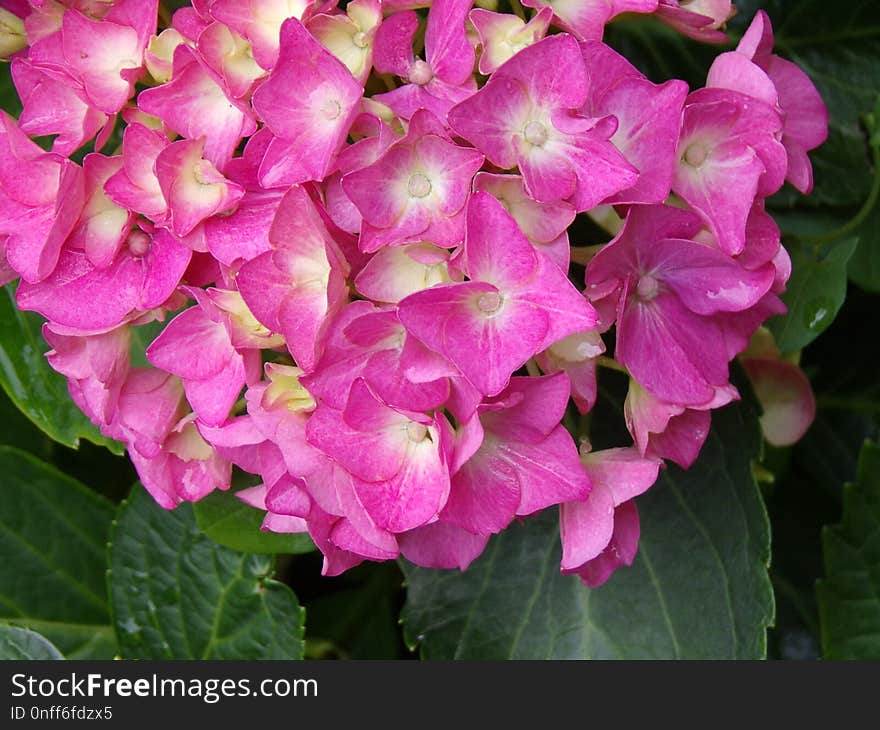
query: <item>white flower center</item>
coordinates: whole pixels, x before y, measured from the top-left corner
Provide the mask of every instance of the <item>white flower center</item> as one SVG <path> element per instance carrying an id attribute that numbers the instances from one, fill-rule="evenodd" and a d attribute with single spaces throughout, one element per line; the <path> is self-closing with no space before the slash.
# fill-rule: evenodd
<path id="1" fill-rule="evenodd" d="M 697 142 L 690 145 L 685 152 L 683 159 L 685 163 L 692 167 L 699 167 L 707 160 L 709 153 L 709 149 L 705 144 Z"/>
<path id="2" fill-rule="evenodd" d="M 659 291 L 659 282 L 653 275 L 645 275 L 640 278 L 636 289 L 636 293 L 639 298 L 644 301 L 649 301 L 656 297 Z"/>
<path id="3" fill-rule="evenodd" d="M 432 190 L 432 185 L 428 177 L 422 173 L 415 173 L 410 176 L 407 187 L 409 196 L 415 198 L 424 198 L 430 194 Z"/>
<path id="4" fill-rule="evenodd" d="M 477 306 L 480 311 L 486 314 L 494 314 L 501 308 L 502 302 L 502 298 L 499 292 L 492 291 L 483 293 L 479 298 L 477 302 Z"/>
<path id="5" fill-rule="evenodd" d="M 342 108 L 339 102 L 334 99 L 327 99 L 320 105 L 320 113 L 327 121 L 333 121 L 339 118 L 342 114 Z"/>
<path id="6" fill-rule="evenodd" d="M 545 125 L 538 121 L 529 121 L 523 129 L 523 134 L 526 142 L 534 146 L 541 147 L 546 143 L 548 136 L 547 130 Z"/>

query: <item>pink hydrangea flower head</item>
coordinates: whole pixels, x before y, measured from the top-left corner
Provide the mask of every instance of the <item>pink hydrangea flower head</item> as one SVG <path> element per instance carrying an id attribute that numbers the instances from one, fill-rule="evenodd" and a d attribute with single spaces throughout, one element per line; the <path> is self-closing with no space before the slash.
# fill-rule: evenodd
<path id="1" fill-rule="evenodd" d="M 453 362 L 473 385 L 485 395 L 494 395 L 504 389 L 512 373 L 538 352 L 567 335 L 593 328 L 597 320 L 594 310 L 554 264 L 534 249 L 499 202 L 486 193 L 475 193 L 469 205 L 465 249 L 465 270 L 471 281 L 436 286 L 411 295 L 399 303 L 399 317 L 408 332 Z"/>
<path id="2" fill-rule="evenodd" d="M 613 117 L 589 118 L 579 115 L 587 96 L 587 80 L 581 51 L 573 36 L 562 34 L 549 37 L 521 51 L 498 69 L 479 92 L 454 107 L 449 114 L 449 122 L 454 131 L 475 145 L 495 165 L 505 170 L 518 166 L 522 173 L 526 190 L 532 198 L 541 202 L 568 200 L 580 211 L 590 209 L 609 196 L 634 184 L 638 173 L 607 139 L 617 130 Z"/>
<path id="3" fill-rule="evenodd" d="M 254 94 L 254 108 L 275 137 L 268 146 L 260 168 L 260 182 L 265 187 L 296 184 L 311 180 L 322 180 L 331 171 L 333 159 L 342 145 L 357 111 L 357 106 L 363 90 L 345 66 L 314 39 L 300 22 L 294 19 L 286 21 L 282 29 L 280 58 L 267 79 Z"/>

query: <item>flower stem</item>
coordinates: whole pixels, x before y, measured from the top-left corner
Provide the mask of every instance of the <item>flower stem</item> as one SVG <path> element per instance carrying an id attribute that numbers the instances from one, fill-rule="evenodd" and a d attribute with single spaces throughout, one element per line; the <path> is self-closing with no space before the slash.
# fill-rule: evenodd
<path id="1" fill-rule="evenodd" d="M 627 368 L 607 356 L 598 356 L 596 360 L 597 365 L 628 375 L 629 375 Z"/>
<path id="2" fill-rule="evenodd" d="M 874 172 L 873 184 L 867 199 L 860 210 L 845 224 L 833 230 L 817 235 L 806 235 L 801 237 L 804 241 L 818 245 L 842 238 L 856 230 L 861 226 L 872 212 L 880 196 L 880 145 L 874 145 L 872 149 Z"/>
<path id="3" fill-rule="evenodd" d="M 598 244 L 594 245 L 581 247 L 571 247 L 570 257 L 572 262 L 586 266 L 598 252 L 608 244 Z"/>
<path id="4" fill-rule="evenodd" d="M 521 19 L 525 21 L 526 19 L 525 13 L 520 1 L 518 0 L 510 0 L 510 6 L 512 11 Z"/>

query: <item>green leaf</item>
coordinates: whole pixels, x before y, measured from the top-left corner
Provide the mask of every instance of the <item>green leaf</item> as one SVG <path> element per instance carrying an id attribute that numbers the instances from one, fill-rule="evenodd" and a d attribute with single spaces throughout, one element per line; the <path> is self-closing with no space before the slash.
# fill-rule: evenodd
<path id="1" fill-rule="evenodd" d="M 118 454 L 124 453 L 124 445 L 104 437 L 72 401 L 68 391 L 66 379 L 51 368 L 43 355 L 50 349 L 41 334 L 42 319 L 33 313 L 19 311 L 15 305 L 13 284 L 7 284 L 0 295 L 0 385 L 19 410 L 51 438 L 71 448 L 78 448 L 80 437 L 106 447 Z"/>
<path id="2" fill-rule="evenodd" d="M 0 592 L 0 621 L 38 630 L 66 653 L 98 658 L 111 658 L 116 652 L 109 635 L 109 613 L 105 582 L 105 547 L 113 515 L 113 505 L 81 484 L 28 454 L 13 448 L 0 446 L 0 473 L 4 474 L 0 497 Z"/>
<path id="3" fill-rule="evenodd" d="M 605 586 L 590 591 L 576 577 L 559 574 L 560 548 L 555 510 L 512 526 L 491 541 L 484 554 L 464 573 L 426 570 L 405 564 L 408 592 L 403 618 L 408 643 L 419 644 L 427 658 L 761 658 L 766 654 L 766 628 L 773 621 L 773 596 L 767 573 L 769 557 L 769 526 L 762 498 L 750 470 L 762 441 L 755 411 L 739 403 L 715 413 L 713 429 L 698 461 L 687 473 L 671 465 L 657 484 L 638 500 L 642 531 L 639 552 L 633 567 L 619 570 Z"/>
<path id="4" fill-rule="evenodd" d="M 233 551 L 213 543 L 199 531 L 191 504 L 184 503 L 171 512 L 160 508 L 140 486 L 120 508 L 111 541 L 109 583 L 114 623 L 122 657 L 132 659 L 302 659 L 304 612 L 290 588 L 271 579 L 273 558 Z"/>
<path id="5" fill-rule="evenodd" d="M 315 547 L 308 534 L 277 533 L 260 530 L 265 513 L 246 504 L 229 492 L 216 491 L 194 504 L 195 517 L 200 530 L 213 541 L 231 549 L 255 554 L 304 553 L 314 551 Z"/>
<path id="6" fill-rule="evenodd" d="M 67 659 L 76 660 L 104 660 L 115 659 L 117 652 L 116 638 L 111 625 L 89 625 L 51 621 L 7 619 L 9 625 L 27 628 L 48 637 Z"/>
<path id="7" fill-rule="evenodd" d="M 875 203 L 872 212 L 856 232 L 859 239 L 858 247 L 849 262 L 848 271 L 850 279 L 858 285 L 867 290 L 876 293 L 880 293 L 880 204 Z"/>
<path id="8" fill-rule="evenodd" d="M 48 460 L 52 456 L 54 443 L 19 411 L 1 388 L 0 390 L 0 444 L 18 448 L 28 452 L 44 460 Z"/>
<path id="9" fill-rule="evenodd" d="M 309 642 L 323 644 L 327 655 L 337 658 L 366 659 L 398 659 L 405 652 L 398 625 L 399 606 L 395 605 L 401 590 L 402 577 L 395 563 L 366 563 L 342 576 L 343 585 L 332 592 L 318 596 L 307 605 L 309 620 Z"/>
<path id="10" fill-rule="evenodd" d="M 10 626 L 0 626 L 0 660 L 60 660 L 65 658 L 54 645 L 44 637 L 33 631 Z"/>
<path id="11" fill-rule="evenodd" d="M 860 456 L 857 481 L 844 487 L 844 502 L 842 524 L 823 530 L 823 541 L 826 577 L 817 586 L 824 657 L 831 659 L 880 659 L 880 446 L 866 441 Z"/>
<path id="12" fill-rule="evenodd" d="M 783 353 L 790 353 L 801 349 L 811 342 L 830 326 L 844 302 L 847 289 L 847 264 L 857 245 L 857 239 L 849 239 L 821 249 L 807 244 L 800 244 L 789 247 L 792 259 L 793 271 L 785 293 L 782 298 L 788 308 L 787 314 L 772 318 L 767 324 L 776 339 L 776 343 Z"/>

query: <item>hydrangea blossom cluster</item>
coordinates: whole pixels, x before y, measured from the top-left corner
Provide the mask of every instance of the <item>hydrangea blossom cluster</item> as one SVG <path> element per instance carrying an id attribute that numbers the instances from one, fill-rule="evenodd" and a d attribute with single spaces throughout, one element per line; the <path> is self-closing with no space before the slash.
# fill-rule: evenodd
<path id="1" fill-rule="evenodd" d="M 0 246 L 3 282 L 18 278 L 17 304 L 44 317 L 51 366 L 68 378 L 71 397 L 106 435 L 124 442 L 146 489 L 166 509 L 229 487 L 233 465 L 258 477 L 260 484 L 237 495 L 265 512 L 265 530 L 308 533 L 325 556 L 324 572 L 333 576 L 365 560 L 408 559 L 422 566 L 464 569 L 513 520 L 559 506 L 563 570 L 597 586 L 635 555 L 640 527 L 633 499 L 653 485 L 665 458 L 686 467 L 697 458 L 714 410 L 737 398 L 728 367 L 768 317 L 779 312 L 791 264 L 763 201 L 787 181 L 806 194 L 812 185 L 808 153 L 826 138 L 826 111 L 814 87 L 799 68 L 773 54 L 770 20 L 760 12 L 735 50 L 718 55 L 701 90 L 674 79 L 656 85 L 602 41 L 604 26 L 621 13 L 644 13 L 700 41 L 723 41 L 730 0 L 525 0 L 515 15 L 472 6 L 468 0 L 197 0 L 170 15 L 153 0 L 2 0 L 0 42 L 24 108 L 17 120 L 3 114 L 0 136 Z M 629 374 L 625 419 L 633 442 L 597 452 L 562 426 L 564 416 L 589 413 L 596 401 L 598 364 Z M 770 399 L 788 366 L 765 348 L 748 368 Z M 590 248 L 569 239 L 568 227 L 582 214 L 608 227 L 610 242 Z M 798 437 L 811 414 L 791 407 L 774 422 L 779 442 Z M 51 152 L 30 139 L 52 135 Z"/>

